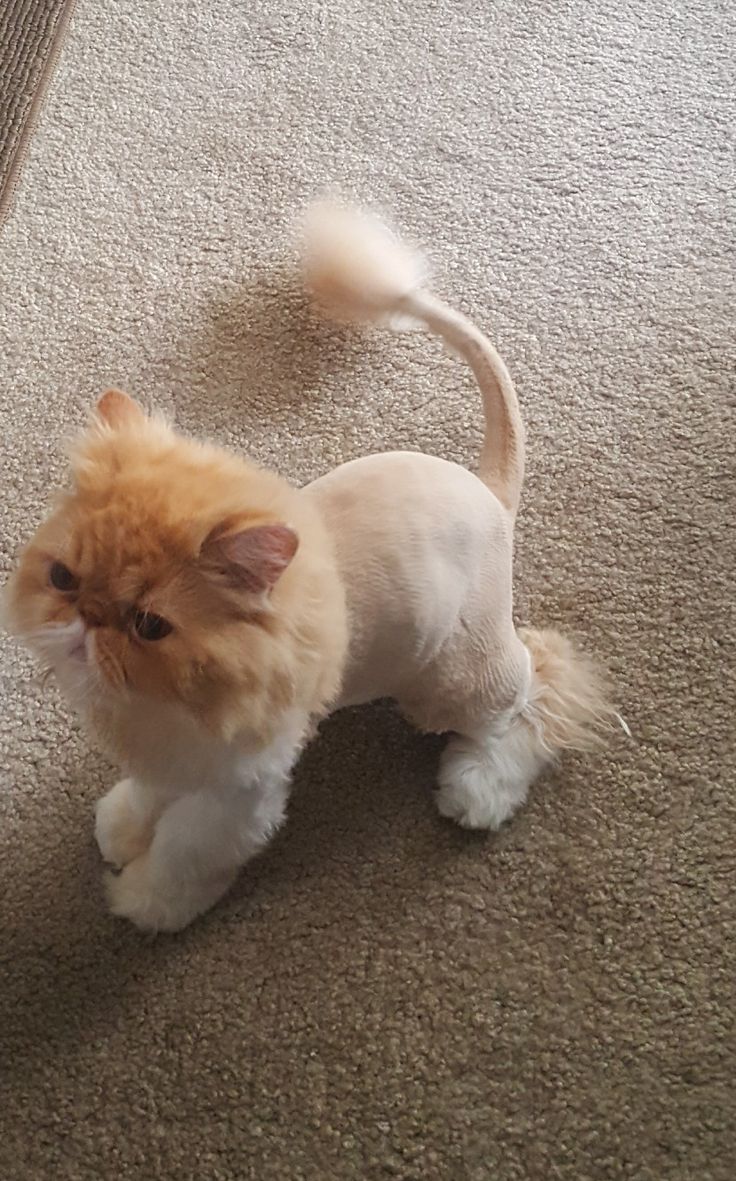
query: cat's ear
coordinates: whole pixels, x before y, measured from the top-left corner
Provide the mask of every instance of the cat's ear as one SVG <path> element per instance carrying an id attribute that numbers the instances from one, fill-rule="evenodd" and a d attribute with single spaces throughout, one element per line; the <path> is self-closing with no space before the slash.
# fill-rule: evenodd
<path id="1" fill-rule="evenodd" d="M 206 541 L 202 552 L 207 561 L 226 573 L 230 581 L 240 588 L 258 594 L 271 591 L 292 560 L 298 548 L 299 541 L 296 533 L 287 525 L 278 523 L 256 526 L 223 535 L 221 530 L 215 530 Z"/>
<path id="2" fill-rule="evenodd" d="M 95 410 L 96 417 L 108 427 L 119 429 L 142 422 L 145 418 L 145 413 L 138 403 L 131 397 L 122 391 L 115 389 L 108 389 L 98 400 Z"/>

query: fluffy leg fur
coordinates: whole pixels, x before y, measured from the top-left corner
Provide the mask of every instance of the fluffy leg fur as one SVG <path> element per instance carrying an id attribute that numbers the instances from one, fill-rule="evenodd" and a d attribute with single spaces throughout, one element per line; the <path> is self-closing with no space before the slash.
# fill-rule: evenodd
<path id="1" fill-rule="evenodd" d="M 606 697 L 606 687 L 594 664 L 558 632 L 525 630 L 519 633 L 531 657 L 532 673 L 528 699 L 519 712 L 497 716 L 483 733 L 451 738 L 441 760 L 437 803 L 440 813 L 469 828 L 498 829 L 526 799 L 529 787 L 543 769 L 567 749 L 586 751 L 600 745 L 605 732 L 614 729 L 620 719 Z"/>
<path id="2" fill-rule="evenodd" d="M 532 681 L 529 701 L 524 712 L 525 720 L 534 732 L 540 749 L 552 760 L 565 750 L 592 751 L 604 745 L 606 736 L 624 724 L 610 701 L 608 685 L 594 661 L 578 649 L 565 637 L 554 630 L 520 629 L 518 633 L 530 654 L 532 665 Z"/>
<path id="3" fill-rule="evenodd" d="M 499 719 L 486 733 L 472 737 L 459 735 L 451 738 L 441 758 L 438 782 L 437 805 L 441 815 L 453 819 L 464 828 L 497 830 L 525 800 L 529 787 L 545 765 L 546 758 L 542 757 L 526 726 L 518 720 Z"/>
<path id="4" fill-rule="evenodd" d="M 130 919 L 140 929 L 152 931 L 178 931 L 208 909 L 229 889 L 242 866 L 265 845 L 284 818 L 288 783 L 284 780 L 247 788 L 242 786 L 218 790 L 205 789 L 180 797 L 163 812 L 157 824 L 151 845 L 143 854 L 130 861 L 119 875 L 110 875 L 107 880 L 108 899 L 113 914 Z"/>
<path id="5" fill-rule="evenodd" d="M 97 802 L 95 809 L 95 835 L 98 846 L 105 861 L 119 869 L 145 852 L 152 841 L 157 810 L 155 802 L 133 778 L 127 778 L 120 781 Z"/>

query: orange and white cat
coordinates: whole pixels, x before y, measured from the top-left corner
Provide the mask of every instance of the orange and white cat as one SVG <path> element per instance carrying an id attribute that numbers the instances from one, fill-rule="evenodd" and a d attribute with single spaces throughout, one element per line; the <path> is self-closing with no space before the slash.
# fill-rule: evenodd
<path id="1" fill-rule="evenodd" d="M 377 222 L 345 208 L 320 209 L 309 219 L 307 273 L 316 296 L 342 315 L 371 321 L 408 316 L 441 337 L 471 365 L 483 397 L 486 427 L 478 478 L 455 464 L 417 453 L 384 453 L 348 463 L 300 490 L 234 454 L 183 437 L 118 390 L 106 392 L 71 455 L 72 484 L 25 550 L 8 592 L 10 626 L 36 651 L 124 768 L 125 776 L 97 805 L 96 836 L 103 857 L 119 871 L 106 879 L 111 909 L 147 930 L 179 930 L 216 901 L 284 819 L 291 770 L 317 722 L 339 707 L 390 696 L 421 730 L 451 733 L 441 764 L 437 800 L 440 812 L 467 827 L 496 828 L 514 812 L 540 770 L 564 748 L 586 748 L 613 716 L 592 665 L 555 632 L 516 631 L 512 617 L 512 541 L 524 465 L 523 431 L 512 381 L 494 348 L 470 322 L 425 291 L 421 262 Z"/>

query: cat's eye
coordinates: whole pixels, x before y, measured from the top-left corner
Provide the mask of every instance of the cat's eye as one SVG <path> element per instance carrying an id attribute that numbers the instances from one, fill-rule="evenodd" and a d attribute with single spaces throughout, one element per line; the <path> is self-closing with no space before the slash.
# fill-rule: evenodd
<path id="1" fill-rule="evenodd" d="M 49 574 L 49 580 L 52 586 L 57 590 L 61 592 L 69 592 L 77 589 L 79 584 L 78 580 L 69 568 L 59 561 L 53 561 L 50 567 Z"/>
<path id="2" fill-rule="evenodd" d="M 139 638 L 149 641 L 155 641 L 163 639 L 172 632 L 172 625 L 162 617 L 153 613 L 141 611 L 137 611 L 133 617 L 133 627 Z"/>

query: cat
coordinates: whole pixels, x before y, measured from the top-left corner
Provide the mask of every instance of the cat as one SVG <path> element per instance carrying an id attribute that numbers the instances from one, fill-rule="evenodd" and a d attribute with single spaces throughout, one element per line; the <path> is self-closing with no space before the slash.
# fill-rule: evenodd
<path id="1" fill-rule="evenodd" d="M 473 324 L 427 291 L 422 260 L 371 216 L 347 207 L 318 207 L 307 220 L 306 279 L 317 301 L 336 314 L 367 322 L 408 318 L 439 336 L 471 366 L 482 395 L 486 423 L 478 476 L 450 462 L 418 453 L 385 453 L 346 463 L 301 490 L 235 454 L 186 438 L 117 389 L 105 392 L 70 455 L 72 483 L 25 549 L 8 586 L 10 626 L 40 657 L 126 773 L 97 804 L 95 830 L 101 855 L 115 870 L 105 876 L 110 909 L 148 931 L 178 931 L 213 905 L 284 820 L 292 768 L 319 721 L 335 709 L 389 697 L 420 730 L 448 734 L 436 797 L 440 813 L 469 828 L 496 829 L 514 813 L 539 772 L 566 748 L 587 749 L 616 718 L 594 665 L 556 631 L 515 630 L 512 614 L 512 544 L 524 470 L 524 434 L 513 383 L 496 350 Z"/>

